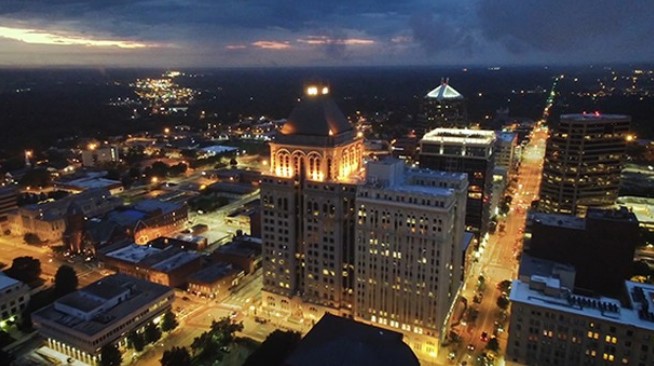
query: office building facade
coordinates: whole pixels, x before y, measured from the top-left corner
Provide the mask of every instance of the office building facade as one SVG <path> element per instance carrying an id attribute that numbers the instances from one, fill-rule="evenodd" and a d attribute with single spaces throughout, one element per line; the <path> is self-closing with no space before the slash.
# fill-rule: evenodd
<path id="1" fill-rule="evenodd" d="M 468 193 L 466 213 L 466 225 L 469 231 L 474 232 L 478 239 L 487 233 L 491 214 L 491 199 L 493 182 L 495 131 L 448 128 L 437 128 L 427 133 L 421 140 L 419 159 L 420 167 L 439 171 L 468 173 Z"/>
<path id="2" fill-rule="evenodd" d="M 130 332 L 141 328 L 170 310 L 175 296 L 172 288 L 121 274 L 116 274 L 97 281 L 75 292 L 57 299 L 54 303 L 32 313 L 32 320 L 40 335 L 46 339 L 49 347 L 72 358 L 91 365 L 100 364 L 102 346 L 113 344 L 123 347 L 127 344 L 127 336 Z"/>
<path id="3" fill-rule="evenodd" d="M 464 97 L 450 85 L 448 79 L 442 79 L 440 85 L 424 96 L 421 105 L 421 112 L 419 117 L 424 131 L 429 131 L 435 128 L 446 128 L 451 127 L 464 128 L 468 126 L 468 121 L 466 105 Z"/>
<path id="4" fill-rule="evenodd" d="M 330 97 L 328 86 L 309 86 L 301 102 L 293 111 L 274 141 L 270 143 L 271 152 L 270 171 L 262 176 L 261 191 L 262 206 L 263 308 L 271 315 L 318 320 L 325 311 L 344 316 L 352 316 L 354 275 L 354 247 L 355 197 L 357 176 L 362 166 L 363 143 L 351 125 Z"/>
<path id="5" fill-rule="evenodd" d="M 366 181 L 357 191 L 357 215 L 355 260 L 356 276 L 356 319 L 365 322 L 404 333 L 406 341 L 416 353 L 426 358 L 437 356 L 440 341 L 447 333 L 443 329 L 461 284 L 467 188 L 467 179 L 465 174 L 406 169 L 404 162 L 389 159 L 384 161 L 368 163 L 366 169 Z"/>
<path id="6" fill-rule="evenodd" d="M 626 281 L 624 285 L 625 298 L 624 302 L 614 298 L 602 297 L 589 297 L 576 294 L 564 286 L 557 277 L 533 275 L 527 279 L 513 281 L 510 297 L 512 307 L 510 321 L 506 360 L 508 365 L 626 365 L 645 366 L 654 364 L 654 286 Z"/>
<path id="7" fill-rule="evenodd" d="M 583 215 L 588 207 L 598 207 L 614 205 L 617 199 L 620 181 L 620 175 L 625 159 L 626 140 L 630 125 L 631 117 L 622 115 L 595 114 L 570 114 L 562 115 L 559 124 L 548 138 L 540 194 L 539 210 L 548 213 L 557 213 L 577 215 Z"/>

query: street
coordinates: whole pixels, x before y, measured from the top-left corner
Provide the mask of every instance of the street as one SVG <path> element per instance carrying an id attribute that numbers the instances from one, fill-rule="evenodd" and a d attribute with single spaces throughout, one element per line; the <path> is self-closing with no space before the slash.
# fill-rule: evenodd
<path id="1" fill-rule="evenodd" d="M 443 364 L 448 364 L 444 359 L 453 350 L 456 354 L 454 360 L 450 360 L 449 364 L 477 364 L 476 358 L 486 349 L 487 341 L 480 339 L 485 332 L 489 338 L 493 337 L 496 324 L 503 325 L 503 329 L 508 329 L 508 313 L 503 314 L 496 302 L 501 293 L 496 287 L 500 282 L 516 278 L 519 262 L 518 257 L 521 252 L 527 212 L 532 202 L 538 198 L 547 133 L 547 129 L 536 127 L 531 140 L 524 150 L 521 165 L 517 176 L 518 180 L 507 217 L 500 219 L 500 224 L 504 223 L 504 230 L 496 230 L 480 248 L 481 255 L 478 263 L 473 264 L 466 278 L 466 285 L 461 294 L 467 301 L 468 308 L 478 312 L 477 318 L 465 325 L 461 324 L 453 328 L 461 337 L 461 341 L 452 344 L 451 348 L 442 350 Z M 496 331 L 500 347 L 500 354 L 505 350 L 508 336 L 505 331 Z M 479 275 L 484 277 L 483 290 L 477 291 Z M 479 305 L 473 301 L 477 292 L 483 295 Z"/>

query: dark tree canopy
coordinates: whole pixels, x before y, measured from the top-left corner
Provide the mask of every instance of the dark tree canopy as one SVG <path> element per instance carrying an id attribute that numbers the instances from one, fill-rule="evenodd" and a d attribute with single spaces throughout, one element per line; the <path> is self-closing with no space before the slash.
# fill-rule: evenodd
<path id="1" fill-rule="evenodd" d="M 497 339 L 498 338 L 491 338 L 488 342 L 486 346 L 486 348 L 492 351 L 497 352 L 499 351 L 499 343 Z"/>
<path id="2" fill-rule="evenodd" d="M 24 176 L 20 179 L 19 184 L 24 187 L 29 187 L 27 186 L 36 187 L 45 187 L 50 185 L 51 181 L 51 176 L 49 171 L 44 168 L 35 168 L 26 172 Z"/>
<path id="3" fill-rule="evenodd" d="M 25 283 L 30 283 L 36 281 L 39 277 L 41 273 L 41 264 L 39 260 L 32 257 L 25 256 L 21 257 L 14 258 L 11 268 L 4 272 L 9 276 Z"/>
<path id="4" fill-rule="evenodd" d="M 161 366 L 191 366 L 191 357 L 189 351 L 184 347 L 173 347 L 172 349 L 164 351 L 161 361 Z"/>
<path id="5" fill-rule="evenodd" d="M 497 300 L 497 306 L 504 310 L 507 309 L 510 303 L 508 299 L 504 296 L 500 296 Z"/>
<path id="6" fill-rule="evenodd" d="M 78 286 L 78 280 L 76 271 L 71 267 L 67 265 L 60 266 L 55 275 L 54 282 L 55 296 L 60 297 L 70 293 L 76 291 Z"/>
<path id="7" fill-rule="evenodd" d="M 171 311 L 169 311 L 165 313 L 162 321 L 161 326 L 162 331 L 167 332 L 175 329 L 179 324 L 176 318 L 176 315 Z"/>
<path id="8" fill-rule="evenodd" d="M 220 350 L 228 346 L 234 341 L 236 332 L 243 330 L 243 323 L 232 323 L 230 317 L 225 317 L 217 321 L 213 321 L 210 330 L 203 333 L 194 339 L 191 347 L 195 355 L 199 361 L 218 360 L 222 359 L 222 354 Z"/>
<path id="9" fill-rule="evenodd" d="M 112 344 L 108 344 L 103 346 L 101 350 L 101 355 L 100 366 L 120 366 L 122 362 L 122 356 L 116 345 Z"/>
<path id="10" fill-rule="evenodd" d="M 144 333 L 144 336 L 146 343 L 150 344 L 155 342 L 159 340 L 161 338 L 162 334 L 161 330 L 159 329 L 157 325 L 151 322 L 146 325 Z"/>
<path id="11" fill-rule="evenodd" d="M 128 334 L 127 338 L 129 346 L 131 347 L 138 352 L 140 352 L 144 349 L 145 345 L 145 340 L 143 334 L 135 331 L 133 331 Z"/>

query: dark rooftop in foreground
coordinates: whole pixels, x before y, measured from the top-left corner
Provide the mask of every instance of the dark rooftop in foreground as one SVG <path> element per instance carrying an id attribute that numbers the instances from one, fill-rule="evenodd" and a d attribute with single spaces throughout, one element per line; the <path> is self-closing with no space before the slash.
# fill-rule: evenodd
<path id="1" fill-rule="evenodd" d="M 419 361 L 408 345 L 402 341 L 402 334 L 326 313 L 301 341 L 295 350 L 284 362 L 284 366 L 360 366 L 364 365 L 385 366 L 406 366 L 419 365 Z"/>

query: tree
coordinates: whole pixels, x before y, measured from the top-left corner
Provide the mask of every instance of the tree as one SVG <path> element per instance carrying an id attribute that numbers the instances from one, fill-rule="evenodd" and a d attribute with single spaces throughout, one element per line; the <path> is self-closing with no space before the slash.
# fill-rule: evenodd
<path id="1" fill-rule="evenodd" d="M 176 315 L 171 311 L 167 311 L 164 315 L 161 325 L 161 330 L 165 332 L 171 331 L 172 330 L 176 328 L 179 324 L 176 318 Z"/>
<path id="2" fill-rule="evenodd" d="M 20 179 L 19 184 L 24 187 L 44 187 L 49 186 L 51 181 L 51 177 L 50 173 L 47 169 L 43 168 L 35 168 L 26 172 L 26 174 Z"/>
<path id="3" fill-rule="evenodd" d="M 161 366 L 191 366 L 191 357 L 189 352 L 186 347 L 173 347 L 172 349 L 164 351 L 161 361 Z"/>
<path id="4" fill-rule="evenodd" d="M 178 164 L 171 166 L 168 172 L 169 176 L 178 176 L 183 174 L 187 171 L 188 167 L 186 164 L 182 163 L 178 163 Z"/>
<path id="5" fill-rule="evenodd" d="M 54 285 L 55 297 L 59 298 L 60 297 L 73 292 L 77 290 L 78 284 L 78 280 L 76 271 L 71 267 L 67 265 L 61 265 L 58 269 L 55 275 L 54 280 Z"/>
<path id="6" fill-rule="evenodd" d="M 509 280 L 502 280 L 497 286 L 497 287 L 500 291 L 507 292 L 510 290 L 512 282 Z"/>
<path id="7" fill-rule="evenodd" d="M 31 233 L 25 233 L 23 239 L 25 242 L 26 243 L 30 245 L 36 245 L 41 244 L 42 241 L 41 240 L 37 234 Z"/>
<path id="8" fill-rule="evenodd" d="M 504 296 L 500 296 L 497 300 L 497 306 L 504 310 L 506 310 L 508 307 L 510 303 L 508 299 Z"/>
<path id="9" fill-rule="evenodd" d="M 157 326 L 157 325 L 152 322 L 151 322 L 146 325 L 144 333 L 144 337 L 147 344 L 149 344 L 154 343 L 160 339 L 162 334 L 160 329 Z"/>
<path id="10" fill-rule="evenodd" d="M 133 331 L 128 334 L 127 339 L 129 346 L 133 348 L 135 351 L 140 352 L 144 349 L 145 345 L 144 335 L 135 331 Z"/>
<path id="11" fill-rule="evenodd" d="M 243 323 L 232 323 L 230 317 L 225 317 L 217 321 L 213 321 L 209 331 L 204 332 L 200 336 L 195 338 L 191 346 L 194 353 L 200 361 L 221 359 L 222 357 L 221 349 L 228 346 L 234 341 L 236 332 L 243 330 Z"/>
<path id="12" fill-rule="evenodd" d="M 157 161 L 152 164 L 150 168 L 150 174 L 145 173 L 149 176 L 164 177 L 166 177 L 168 173 L 170 168 L 169 165 L 163 162 L 159 161 Z"/>
<path id="13" fill-rule="evenodd" d="M 122 362 L 122 356 L 116 345 L 112 344 L 107 344 L 101 348 L 100 365 L 103 366 L 120 366 Z"/>
<path id="14" fill-rule="evenodd" d="M 13 259 L 12 265 L 10 269 L 6 271 L 6 274 L 11 277 L 25 283 L 30 283 L 36 281 L 39 277 L 41 273 L 41 268 L 39 260 L 28 256 L 18 257 Z"/>
<path id="15" fill-rule="evenodd" d="M 492 351 L 497 352 L 499 351 L 499 343 L 497 339 L 498 338 L 492 337 L 488 342 L 486 346 L 486 348 Z"/>

